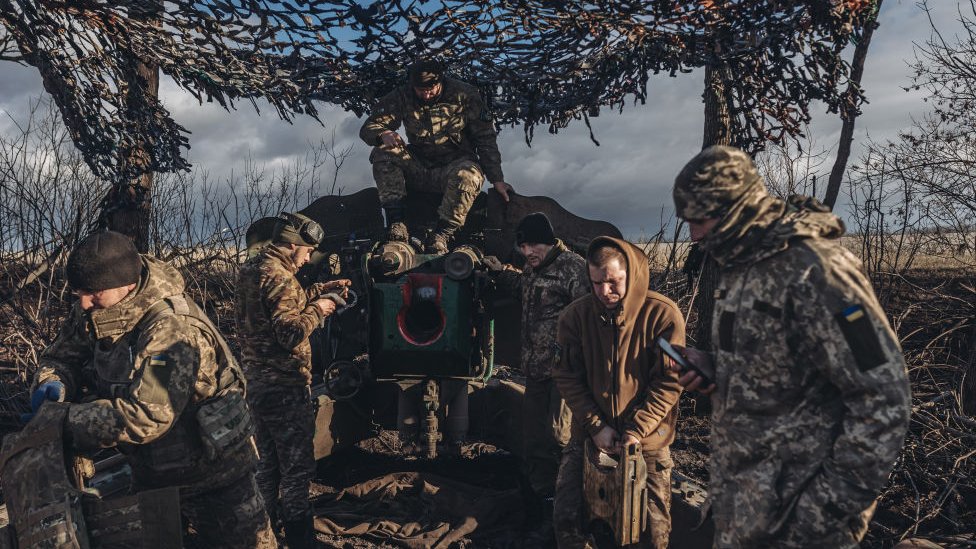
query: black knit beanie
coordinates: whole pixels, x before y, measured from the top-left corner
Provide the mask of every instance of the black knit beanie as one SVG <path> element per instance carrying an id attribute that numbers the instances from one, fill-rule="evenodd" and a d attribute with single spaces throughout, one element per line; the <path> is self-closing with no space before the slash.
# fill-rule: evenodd
<path id="1" fill-rule="evenodd" d="M 556 240 L 552 226 L 547 216 L 541 212 L 534 212 L 524 217 L 520 222 L 516 231 L 516 244 L 520 245 L 524 243 L 537 244 L 543 244 L 556 245 Z"/>
<path id="2" fill-rule="evenodd" d="M 142 260 L 133 242 L 129 237 L 117 232 L 105 231 L 90 235 L 79 244 L 69 255 L 66 268 L 68 282 L 73 290 L 97 291 L 121 287 L 138 282 L 142 272 Z"/>

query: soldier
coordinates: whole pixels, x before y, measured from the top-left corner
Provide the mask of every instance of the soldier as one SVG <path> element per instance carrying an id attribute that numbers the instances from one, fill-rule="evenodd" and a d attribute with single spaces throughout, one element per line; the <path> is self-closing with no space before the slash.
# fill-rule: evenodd
<path id="1" fill-rule="evenodd" d="M 787 548 L 816 547 L 855 548 L 863 537 L 875 506 L 875 497 L 886 482 L 909 424 L 910 389 L 900 348 L 859 262 L 838 240 L 845 230 L 841 221 L 816 201 L 797 197 L 785 202 L 768 194 L 751 158 L 741 150 L 715 145 L 695 156 L 677 176 L 673 192 L 678 215 L 689 223 L 691 235 L 720 266 L 712 329 L 713 348 L 708 351 L 684 350 L 691 362 L 708 370 L 715 364 L 714 382 L 702 391 L 713 395 L 710 490 L 717 535 L 716 548 L 774 547 Z M 689 390 L 699 388 L 704 381 L 693 370 L 680 378 Z"/>
<path id="2" fill-rule="evenodd" d="M 373 148 L 370 157 L 374 177 L 387 220 L 389 240 L 406 242 L 409 237 L 404 220 L 404 201 L 409 190 L 443 193 L 437 225 L 427 242 L 428 253 L 446 253 L 452 236 L 463 224 L 486 176 L 507 203 L 510 187 L 504 180 L 493 121 L 476 87 L 445 76 L 444 66 L 433 60 L 420 60 L 408 69 L 408 83 L 381 98 L 360 130 L 360 137 Z M 397 131 L 402 122 L 410 145 L 405 144 Z"/>
<path id="3" fill-rule="evenodd" d="M 551 223 L 544 213 L 538 212 L 528 215 L 520 221 L 516 233 L 516 242 L 526 261 L 526 267 L 520 272 L 510 267 L 505 268 L 493 257 L 487 260 L 491 269 L 497 273 L 496 280 L 502 288 L 511 292 L 522 302 L 521 327 L 521 363 L 526 380 L 522 422 L 523 438 L 523 465 L 536 500 L 530 518 L 538 514 L 543 520 L 546 535 L 551 536 L 552 503 L 561 452 L 570 439 L 571 412 L 550 378 L 558 315 L 570 303 L 588 292 L 589 283 L 584 259 L 555 237 Z"/>
<path id="4" fill-rule="evenodd" d="M 671 300 L 649 289 L 649 259 L 635 246 L 625 241 L 608 237 L 599 237 L 590 244 L 587 254 L 588 273 L 593 294 L 577 299 L 559 317 L 557 335 L 557 355 L 552 375 L 573 416 L 572 437 L 563 454 L 556 485 L 554 519 L 559 549 L 593 546 L 581 529 L 584 445 L 585 437 L 590 437 L 595 447 L 604 452 L 618 455 L 632 445 L 639 445 L 647 465 L 648 527 L 641 535 L 641 547 L 667 548 L 671 528 L 670 507 L 671 494 L 670 481 L 672 463 L 669 447 L 674 438 L 678 399 L 681 391 L 677 375 L 665 366 L 655 342 L 659 336 L 677 344 L 685 344 L 685 324 L 678 308 Z"/>
<path id="5" fill-rule="evenodd" d="M 70 404 L 64 428 L 65 438 L 75 450 L 86 452 L 115 446 L 129 459 L 137 491 L 179 485 L 182 515 L 207 547 L 276 547 L 276 542 L 256 486 L 253 472 L 256 459 L 250 416 L 244 398 L 244 379 L 226 343 L 202 310 L 184 294 L 184 279 L 174 268 L 154 258 L 140 255 L 129 238 L 117 232 L 101 232 L 84 239 L 67 260 L 67 280 L 78 298 L 56 340 L 42 353 L 31 399 L 39 405 L 44 400 L 77 402 L 85 395 L 84 402 Z"/>
<path id="6" fill-rule="evenodd" d="M 274 229 L 271 243 L 241 266 L 237 280 L 236 317 L 242 341 L 243 366 L 248 382 L 248 401 L 255 416 L 258 447 L 261 459 L 258 466 L 257 481 L 273 524 L 283 523 L 287 545 L 292 549 L 312 547 L 314 533 L 309 491 L 315 465 L 313 453 L 314 413 L 310 392 L 311 374 L 311 349 L 309 337 L 322 321 L 344 303 L 342 296 L 351 282 L 343 280 L 314 284 L 307 291 L 301 287 L 295 275 L 324 237 L 322 228 L 313 220 L 301 214 L 282 212 Z"/>

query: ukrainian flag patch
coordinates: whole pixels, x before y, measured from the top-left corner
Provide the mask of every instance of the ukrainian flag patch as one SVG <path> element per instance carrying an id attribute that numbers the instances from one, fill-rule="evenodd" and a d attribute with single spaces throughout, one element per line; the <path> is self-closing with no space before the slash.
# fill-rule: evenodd
<path id="1" fill-rule="evenodd" d="M 862 371 L 868 371 L 888 361 L 888 356 L 879 339 L 870 316 L 862 304 L 854 304 L 845 308 L 835 315 L 837 321 L 841 331 L 854 357 L 858 367 Z"/>
<path id="2" fill-rule="evenodd" d="M 160 354 L 156 355 L 152 355 L 149 362 L 150 366 L 159 367 L 164 367 L 168 365 L 169 359 L 168 355 L 164 354 Z"/>
<path id="3" fill-rule="evenodd" d="M 858 304 L 857 305 L 853 305 L 843 310 L 842 314 L 848 322 L 853 322 L 863 317 L 865 313 L 862 305 Z"/>

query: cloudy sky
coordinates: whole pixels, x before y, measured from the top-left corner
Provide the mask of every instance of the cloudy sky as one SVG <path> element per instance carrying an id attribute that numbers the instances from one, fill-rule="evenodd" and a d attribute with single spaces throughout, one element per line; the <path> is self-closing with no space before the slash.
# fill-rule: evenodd
<path id="1" fill-rule="evenodd" d="M 683 164 L 700 149 L 703 122 L 702 73 L 698 71 L 673 78 L 662 76 L 651 78 L 647 105 L 626 107 L 621 115 L 604 111 L 592 124 L 601 146 L 592 145 L 584 124 L 576 123 L 554 136 L 539 128 L 530 147 L 526 145 L 521 128 L 504 128 L 499 138 L 507 180 L 523 195 L 550 195 L 578 215 L 615 222 L 628 237 L 657 231 L 662 216 L 671 217 L 670 185 Z M 291 124 L 278 120 L 272 109 L 264 108 L 260 117 L 246 101 L 230 113 L 213 104 L 201 105 L 164 78 L 160 96 L 177 121 L 191 131 L 189 158 L 197 168 L 207 170 L 212 176 L 223 176 L 249 155 L 256 163 L 272 167 L 293 161 L 306 153 L 308 144 L 330 136 L 334 127 L 339 148 L 352 145 L 351 155 L 340 173 L 340 184 L 350 193 L 372 184 L 368 159 L 369 148 L 356 137 L 361 120 L 335 106 L 324 104 L 320 107 L 322 124 L 304 117 Z M 863 84 L 870 102 L 857 122 L 855 157 L 867 139 L 881 140 L 894 135 L 927 110 L 923 92 L 905 92 L 902 88 L 911 83 L 907 61 L 912 59 L 914 45 L 929 38 L 928 18 L 913 0 L 886 0 L 870 49 Z M 0 66 L 0 110 L 19 120 L 25 115 L 30 100 L 44 93 L 36 69 L 3 62 Z M 819 146 L 834 147 L 840 130 L 839 118 L 815 107 L 812 134 Z M 933 17 L 946 37 L 958 30 L 957 0 L 934 0 Z M 0 132 L 10 124 L 6 116 L 0 116 Z M 832 155 L 822 169 L 827 174 L 833 160 Z"/>

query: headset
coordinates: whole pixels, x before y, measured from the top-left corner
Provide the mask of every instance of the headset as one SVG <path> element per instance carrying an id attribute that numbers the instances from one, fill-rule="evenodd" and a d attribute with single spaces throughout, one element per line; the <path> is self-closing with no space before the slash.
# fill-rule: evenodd
<path id="1" fill-rule="evenodd" d="M 303 240 L 311 245 L 316 246 L 323 240 L 325 236 L 324 231 L 320 224 L 311 219 L 300 217 L 294 214 L 287 212 L 281 212 L 278 217 L 278 221 L 295 229 Z"/>

